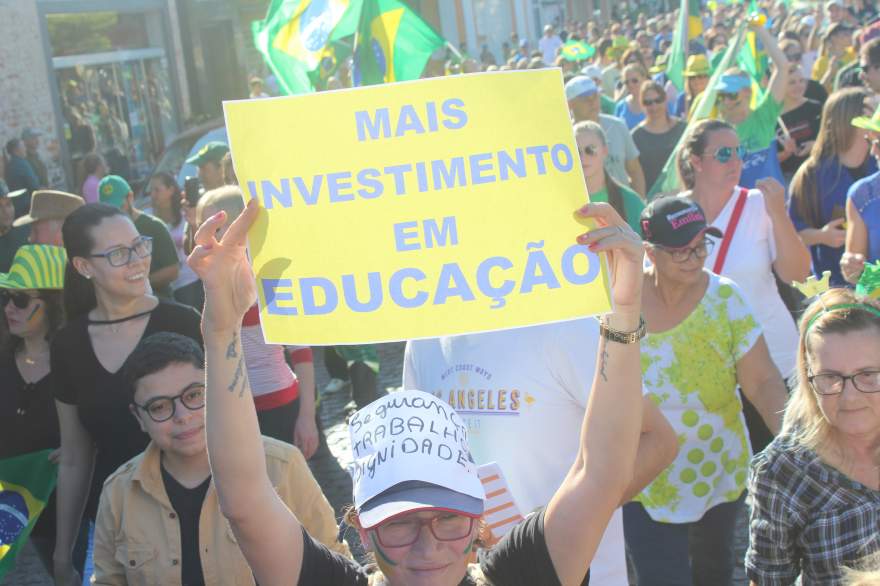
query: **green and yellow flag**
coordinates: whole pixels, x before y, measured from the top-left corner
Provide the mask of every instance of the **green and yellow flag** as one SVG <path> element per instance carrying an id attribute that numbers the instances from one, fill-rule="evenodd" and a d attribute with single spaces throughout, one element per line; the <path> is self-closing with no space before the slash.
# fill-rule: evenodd
<path id="1" fill-rule="evenodd" d="M 703 25 L 700 4 L 700 0 L 681 0 L 680 5 L 679 21 L 673 33 L 673 38 L 666 69 L 667 76 L 681 92 L 684 88 L 684 72 L 688 55 L 688 45 L 691 40 L 701 37 L 703 33 Z"/>
<path id="2" fill-rule="evenodd" d="M 676 193 L 682 190 L 676 163 L 678 153 L 691 128 L 700 120 L 711 117 L 715 106 L 718 84 L 722 75 L 735 61 L 744 41 L 744 35 L 746 28 L 746 22 L 741 22 L 719 65 L 714 71 L 706 88 L 697 98 L 686 129 L 663 168 L 654 185 L 650 187 L 648 194 L 648 201 L 660 195 Z"/>
<path id="3" fill-rule="evenodd" d="M 355 85 L 372 85 L 381 83 L 419 79 L 433 52 L 445 46 L 446 41 L 404 3 L 398 0 L 362 0 L 362 4 L 354 51 L 355 61 L 353 74 Z"/>
<path id="4" fill-rule="evenodd" d="M 326 74 L 329 60 L 338 61 L 339 40 L 356 32 L 361 0 L 272 0 L 264 20 L 251 24 L 255 47 L 260 51 L 269 67 L 276 76 L 280 89 L 284 94 L 291 95 L 314 91 L 314 80 L 322 76 L 322 64 Z"/>
<path id="5" fill-rule="evenodd" d="M 52 450 L 44 450 L 11 458 L 0 460 L 0 583 L 8 571 L 12 569 L 16 555 L 25 542 L 54 489 L 57 478 L 57 465 L 50 462 L 47 457 Z"/>

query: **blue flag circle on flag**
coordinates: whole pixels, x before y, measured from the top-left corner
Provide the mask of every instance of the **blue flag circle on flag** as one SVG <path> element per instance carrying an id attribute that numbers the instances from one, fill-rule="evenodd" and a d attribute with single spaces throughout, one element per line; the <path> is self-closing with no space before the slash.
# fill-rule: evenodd
<path id="1" fill-rule="evenodd" d="M 11 545 L 28 525 L 30 514 L 25 500 L 23 496 L 14 490 L 4 490 L 0 492 L 0 545 Z"/>

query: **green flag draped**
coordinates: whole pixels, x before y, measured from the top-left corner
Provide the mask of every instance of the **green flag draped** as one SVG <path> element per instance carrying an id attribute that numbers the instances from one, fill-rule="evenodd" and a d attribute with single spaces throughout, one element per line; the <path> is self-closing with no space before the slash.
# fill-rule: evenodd
<path id="1" fill-rule="evenodd" d="M 264 20 L 251 24 L 255 47 L 261 52 L 268 66 L 277 78 L 280 89 L 285 94 L 290 95 L 314 91 L 315 80 L 335 69 L 335 63 L 344 57 L 339 55 L 341 39 L 356 32 L 361 0 L 272 0 Z"/>
<path id="2" fill-rule="evenodd" d="M 411 9 L 399 0 L 362 0 L 362 4 L 355 46 L 355 70 L 353 74 L 356 85 L 371 85 L 379 83 L 419 79 L 432 53 L 446 44 L 444 39 L 440 36 Z"/>
<path id="3" fill-rule="evenodd" d="M 11 458 L 0 460 L 0 581 L 13 566 L 17 553 L 27 539 L 55 486 L 57 478 L 57 465 L 50 462 L 47 457 L 52 450 L 45 450 Z"/>
<path id="4" fill-rule="evenodd" d="M 744 71 L 748 73 L 753 82 L 753 86 L 760 83 L 766 73 L 768 65 L 768 59 L 765 50 L 761 47 L 754 30 L 748 30 L 745 35 L 745 40 L 737 58 L 738 64 Z M 749 17 L 760 14 L 760 12 L 755 0 L 751 0 L 750 6 L 747 13 Z"/>
<path id="5" fill-rule="evenodd" d="M 679 19 L 673 34 L 673 38 L 669 56 L 666 67 L 666 75 L 681 92 L 684 88 L 684 74 L 688 53 L 688 45 L 691 40 L 701 37 L 703 32 L 702 16 L 700 6 L 700 0 L 680 0 Z"/>
<path id="6" fill-rule="evenodd" d="M 746 23 L 741 22 L 732 41 L 729 45 L 719 65 L 714 71 L 706 88 L 698 98 L 687 128 L 667 161 L 654 184 L 650 189 L 648 195 L 649 200 L 661 194 L 677 193 L 682 190 L 677 170 L 676 160 L 679 150 L 692 127 L 700 120 L 711 117 L 715 103 L 718 83 L 725 70 L 731 66 L 743 43 Z"/>

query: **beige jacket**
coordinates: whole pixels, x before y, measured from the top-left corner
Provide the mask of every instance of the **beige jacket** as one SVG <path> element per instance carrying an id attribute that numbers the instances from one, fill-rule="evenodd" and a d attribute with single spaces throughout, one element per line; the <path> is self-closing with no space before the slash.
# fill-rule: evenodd
<path id="1" fill-rule="evenodd" d="M 144 452 L 123 465 L 105 481 L 96 521 L 94 545 L 94 560 L 95 572 L 91 583 L 101 585 L 172 586 L 181 584 L 181 559 L 182 551 L 178 519 L 165 490 L 160 471 L 160 450 L 151 443 Z M 349 556 L 347 545 L 336 542 L 337 528 L 334 513 L 298 449 L 291 445 L 263 436 L 268 474 L 280 497 L 314 538 L 336 551 Z M 199 526 L 199 544 L 205 585 L 255 585 L 252 573 L 238 546 L 228 522 L 221 514 L 216 491 L 212 481 L 207 491 L 202 507 Z"/>

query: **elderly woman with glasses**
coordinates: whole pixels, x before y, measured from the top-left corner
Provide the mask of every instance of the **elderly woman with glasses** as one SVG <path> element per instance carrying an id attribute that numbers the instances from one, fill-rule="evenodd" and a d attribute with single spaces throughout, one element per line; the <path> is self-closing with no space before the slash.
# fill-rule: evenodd
<path id="1" fill-rule="evenodd" d="M 141 338 L 162 331 L 178 333 L 201 341 L 198 311 L 154 297 L 149 282 L 152 240 L 139 234 L 132 220 L 118 208 L 104 204 L 88 204 L 77 209 L 65 219 L 62 230 L 67 256 L 64 283 L 64 303 L 68 321 L 51 343 L 52 371 L 58 382 L 55 395 L 60 427 L 62 449 L 57 486 L 58 516 L 54 565 L 56 584 L 75 584 L 76 574 L 71 562 L 71 547 L 84 512 L 87 519 L 94 520 L 99 496 L 104 480 L 123 463 L 143 451 L 149 441 L 130 415 L 121 367 Z"/>
<path id="2" fill-rule="evenodd" d="M 746 557 L 746 570 L 752 584 L 793 584 L 799 579 L 804 586 L 846 584 L 847 568 L 861 567 L 861 561 L 880 552 L 880 365 L 880 305 L 874 300 L 858 297 L 849 289 L 830 289 L 811 304 L 802 318 L 798 351 L 798 385 L 787 404 L 781 435 L 753 461 L 748 488 L 752 502 L 749 546 Z"/>
<path id="3" fill-rule="evenodd" d="M 632 502 L 624 506 L 624 534 L 639 584 L 718 586 L 730 584 L 734 567 L 733 532 L 744 500 L 748 461 L 752 456 L 737 386 L 751 399 L 771 431 L 778 431 L 786 394 L 785 384 L 772 362 L 759 323 L 735 282 L 707 271 L 703 265 L 721 231 L 708 225 L 702 210 L 694 201 L 683 197 L 664 197 L 654 200 L 642 213 L 642 229 L 650 265 L 644 272 L 642 303 L 649 336 L 642 344 L 643 386 L 679 436 L 679 451 L 675 461 Z"/>

